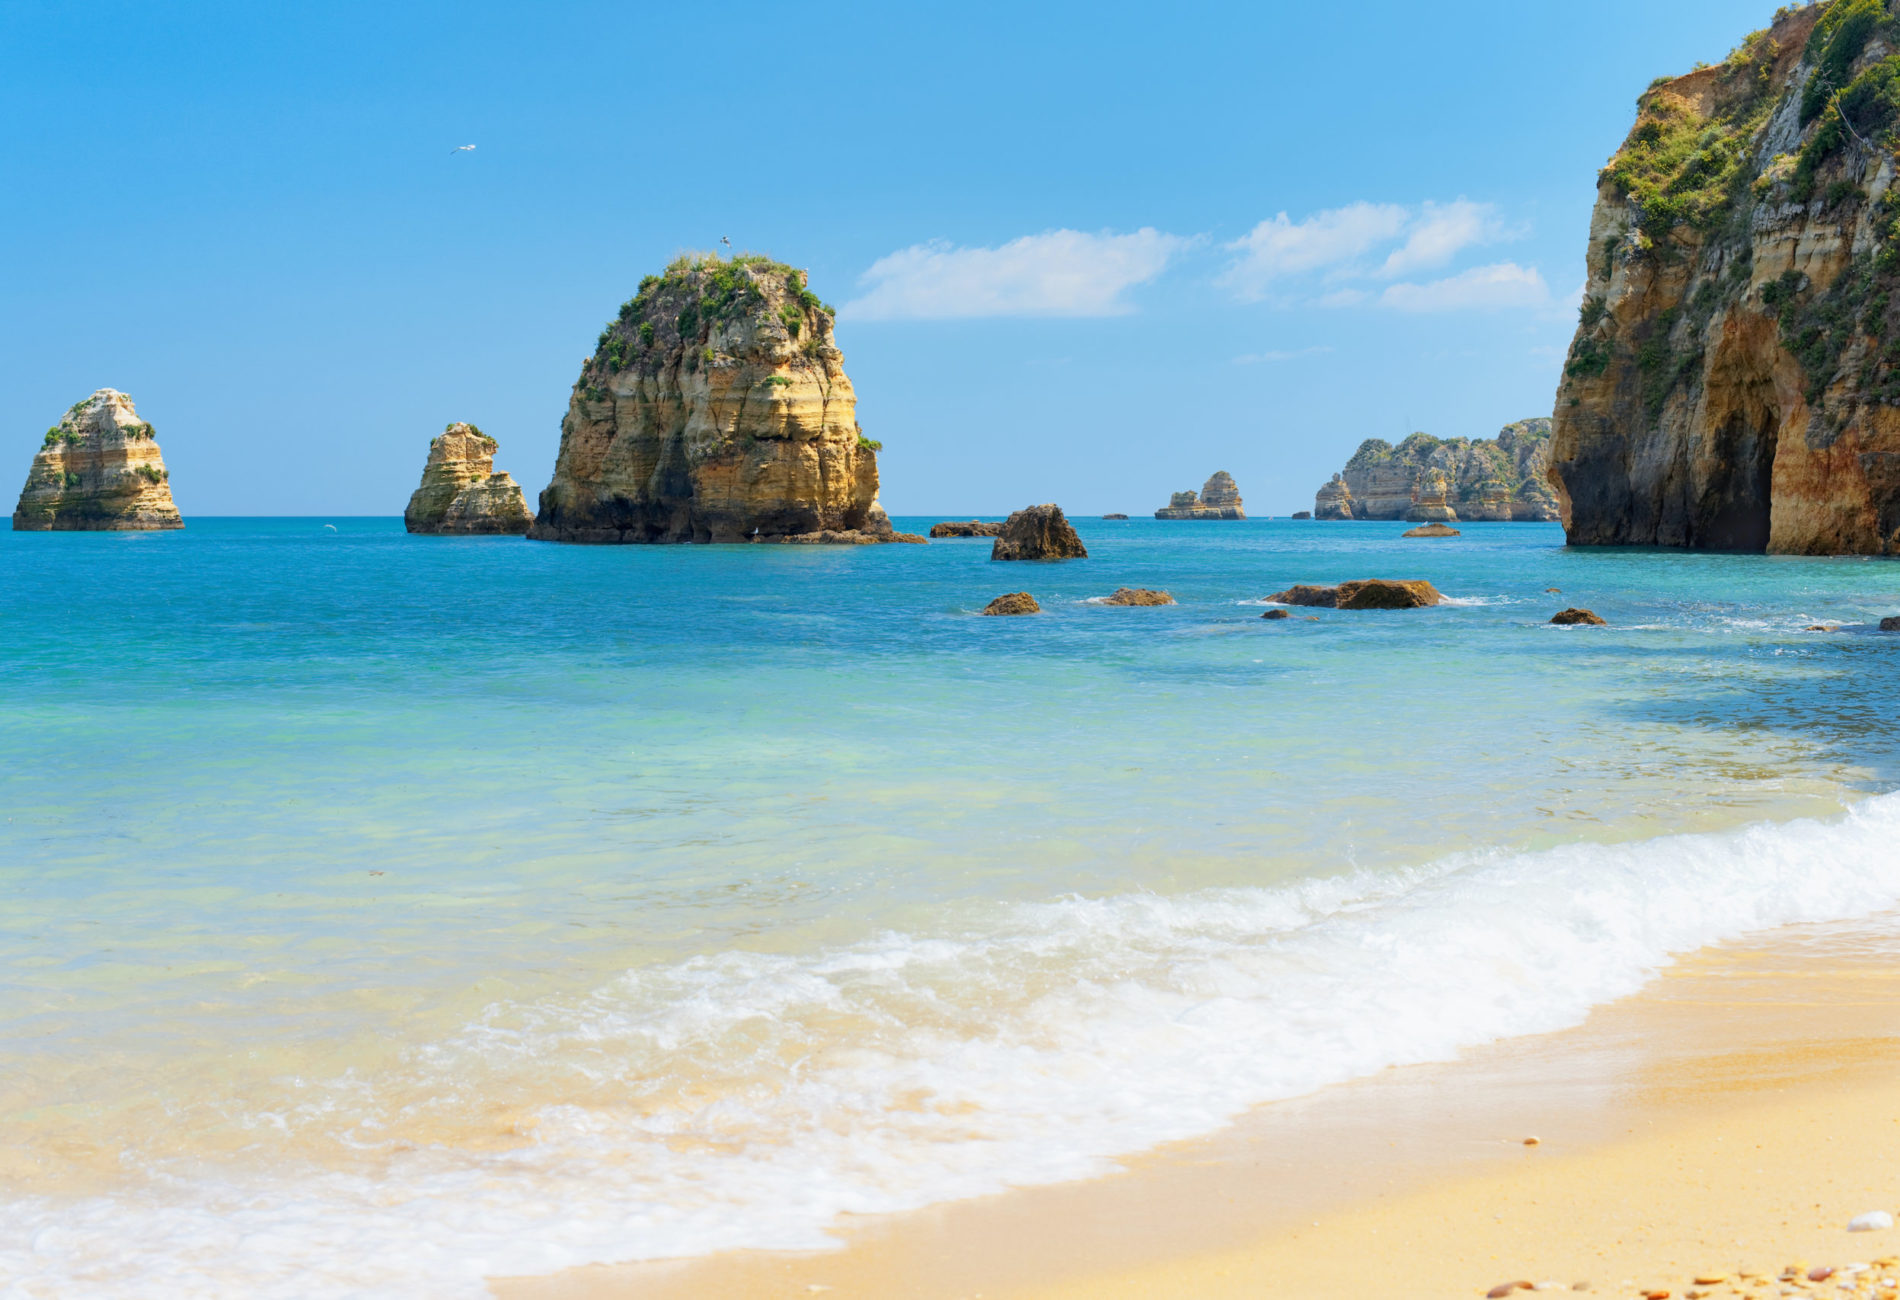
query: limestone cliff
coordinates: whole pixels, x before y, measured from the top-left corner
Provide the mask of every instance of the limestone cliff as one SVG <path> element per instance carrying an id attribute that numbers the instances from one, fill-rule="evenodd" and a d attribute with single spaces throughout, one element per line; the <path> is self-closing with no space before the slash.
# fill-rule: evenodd
<path id="1" fill-rule="evenodd" d="M 498 447 L 496 440 L 468 423 L 452 423 L 432 441 L 422 479 L 404 511 L 405 528 L 412 533 L 457 534 L 526 534 L 533 521 L 522 492 L 509 474 L 493 472 L 493 459 Z"/>
<path id="2" fill-rule="evenodd" d="M 1476 521 L 1546 521 L 1558 518 L 1556 499 L 1546 482 L 1551 420 L 1527 419 L 1503 427 L 1496 439 L 1438 439 L 1421 432 L 1409 436 L 1396 447 L 1378 438 L 1364 440 L 1343 471 L 1316 492 L 1314 516 L 1319 519 L 1411 520 L 1415 522 Z"/>
<path id="3" fill-rule="evenodd" d="M 1636 126 L 1599 177 L 1581 318 L 1558 391 L 1551 470 L 1572 544 L 1642 544 L 1801 554 L 1900 553 L 1900 245 L 1900 197 L 1891 189 L 1900 112 L 1900 27 L 1888 0 L 1835 0 L 1781 11 L 1772 27 L 1749 36 L 1723 63 L 1655 84 L 1639 98 Z"/>
<path id="4" fill-rule="evenodd" d="M 649 277 L 602 333 L 572 392 L 552 481 L 544 491 L 530 537 L 570 542 L 737 542 L 756 540 L 893 540 L 894 535 L 878 500 L 877 444 L 864 436 L 855 420 L 855 397 L 833 338 L 833 313 L 807 287 L 804 272 L 759 257 L 679 259 L 660 276 Z"/>
<path id="5" fill-rule="evenodd" d="M 1234 479 L 1225 471 L 1215 471 L 1198 494 L 1191 490 L 1173 493 L 1169 505 L 1155 512 L 1155 518 L 1165 520 L 1245 520 L 1244 507 Z"/>
<path id="6" fill-rule="evenodd" d="M 13 515 L 13 528 L 18 531 L 81 530 L 149 530 L 182 528 L 183 522 L 170 492 L 169 477 L 151 425 L 140 421 L 129 396 L 107 388 L 72 406 L 44 436 Z"/>

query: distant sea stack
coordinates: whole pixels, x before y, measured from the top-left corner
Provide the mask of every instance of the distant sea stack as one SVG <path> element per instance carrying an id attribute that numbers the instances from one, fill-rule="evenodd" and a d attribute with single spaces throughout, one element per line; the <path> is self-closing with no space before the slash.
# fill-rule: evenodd
<path id="1" fill-rule="evenodd" d="M 1242 520 L 1246 518 L 1241 497 L 1234 479 L 1225 471 L 1217 471 L 1208 479 L 1199 493 L 1189 491 L 1173 493 L 1168 506 L 1156 511 L 1154 518 L 1164 520 Z"/>
<path id="2" fill-rule="evenodd" d="M 605 543 L 740 542 L 755 540 L 895 540 L 890 523 L 878 500 L 877 443 L 864 436 L 855 419 L 855 397 L 833 338 L 833 311 L 808 289 L 804 272 L 759 256 L 679 258 L 660 276 L 649 276 L 604 330 L 573 389 L 554 472 L 528 536 L 544 540 Z"/>
<path id="3" fill-rule="evenodd" d="M 1416 522 L 1499 521 L 1554 521 L 1559 517 L 1557 500 L 1547 480 L 1552 420 L 1538 417 L 1506 425 L 1495 439 L 1438 438 L 1416 432 L 1396 447 L 1377 437 L 1364 441 L 1341 473 L 1317 490 L 1313 515 L 1320 520 L 1409 520 Z"/>
<path id="4" fill-rule="evenodd" d="M 499 446 L 496 440 L 469 423 L 452 423 L 431 442 L 421 482 L 404 511 L 404 522 L 408 533 L 525 535 L 533 521 L 521 489 L 507 473 L 493 472 L 493 458 Z"/>
<path id="5" fill-rule="evenodd" d="M 75 530 L 80 531 L 176 529 L 184 526 L 170 491 L 169 478 L 152 426 L 139 420 L 130 397 L 107 387 L 71 407 L 46 434 L 32 465 L 12 518 L 15 531 Z"/>
<path id="6" fill-rule="evenodd" d="M 1558 389 L 1551 464 L 1572 545 L 1629 544 L 1792 554 L 1900 554 L 1900 209 L 1892 159 L 1900 113 L 1900 21 L 1881 0 L 1837 0 L 1782 9 L 1772 27 L 1749 36 L 1721 63 L 1653 84 L 1638 98 L 1636 126 L 1598 177 L 1580 321 Z"/>

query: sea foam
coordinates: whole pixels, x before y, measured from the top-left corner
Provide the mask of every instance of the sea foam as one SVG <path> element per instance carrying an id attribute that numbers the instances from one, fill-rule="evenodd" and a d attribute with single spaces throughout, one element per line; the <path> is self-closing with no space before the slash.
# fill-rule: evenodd
<path id="1" fill-rule="evenodd" d="M 737 1247 L 824 1248 L 833 1219 L 1101 1173 L 1117 1155 L 1214 1130 L 1247 1108 L 1402 1064 L 1447 1059 L 1468 1045 L 1575 1025 L 1593 1007 L 1635 991 L 1675 953 L 1784 923 L 1860 917 L 1900 902 L 1900 795 L 1886 795 L 1836 817 L 1637 842 L 1458 857 L 1401 873 L 1357 873 L 1274 888 L 1068 899 L 994 908 L 955 932 L 896 934 L 804 956 L 732 952 L 634 972 L 584 997 L 498 1006 L 454 1036 L 410 1051 L 398 1076 L 315 1083 L 301 1114 L 246 1117 L 267 1157 L 275 1135 L 330 1127 L 375 1159 L 351 1164 L 293 1154 L 226 1163 L 181 1162 L 131 1171 L 123 1191 L 83 1200 L 21 1199 L 0 1208 L 0 1296 L 482 1296 L 484 1276 L 532 1274 L 589 1262 L 689 1255 Z M 509 1147 L 387 1140 L 417 1108 L 509 1106 L 528 1116 Z"/>

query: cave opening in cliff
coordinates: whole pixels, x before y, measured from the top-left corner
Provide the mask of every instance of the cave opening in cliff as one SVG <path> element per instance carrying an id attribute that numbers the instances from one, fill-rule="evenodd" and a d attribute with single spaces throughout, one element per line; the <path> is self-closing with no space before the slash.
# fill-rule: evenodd
<path id="1" fill-rule="evenodd" d="M 1719 477 L 1709 483 L 1704 499 L 1706 516 L 1694 545 L 1709 550 L 1765 553 L 1771 533 L 1773 468 L 1778 440 L 1778 422 L 1770 409 L 1732 413 L 1716 434 L 1713 463 L 1722 468 Z"/>

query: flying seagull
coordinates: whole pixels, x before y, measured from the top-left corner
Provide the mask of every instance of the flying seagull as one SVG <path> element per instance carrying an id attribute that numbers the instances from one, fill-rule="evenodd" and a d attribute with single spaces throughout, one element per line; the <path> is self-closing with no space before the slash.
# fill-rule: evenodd
<path id="1" fill-rule="evenodd" d="M 731 243 L 728 237 L 722 235 L 721 242 L 729 248 L 731 247 Z"/>
<path id="2" fill-rule="evenodd" d="M 474 144 L 465 144 L 467 145 L 458 146 L 451 150 L 452 154 L 467 151 L 473 151 L 477 146 Z"/>

